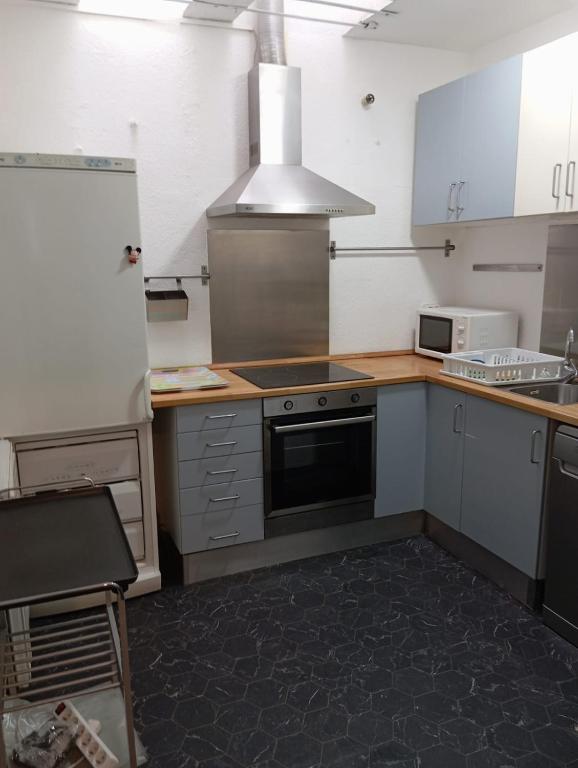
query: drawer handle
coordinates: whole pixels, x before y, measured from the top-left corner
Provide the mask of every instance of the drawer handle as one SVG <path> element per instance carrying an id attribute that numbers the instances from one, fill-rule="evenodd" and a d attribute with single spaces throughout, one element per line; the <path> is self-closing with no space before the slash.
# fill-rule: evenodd
<path id="1" fill-rule="evenodd" d="M 231 538 L 235 538 L 239 536 L 241 532 L 237 531 L 236 531 L 231 533 L 217 536 L 209 536 L 209 540 L 214 541 L 218 541 Z"/>
<path id="2" fill-rule="evenodd" d="M 237 445 L 237 441 L 230 441 L 226 442 L 208 443 L 205 445 L 212 448 L 215 447 L 224 447 Z"/>
<path id="3" fill-rule="evenodd" d="M 207 471 L 207 474 L 212 476 L 217 475 L 221 475 L 231 473 L 235 473 L 239 470 L 237 469 L 223 469 L 225 470 L 211 471 Z"/>
<path id="4" fill-rule="evenodd" d="M 240 494 L 236 494 L 230 496 L 214 498 L 210 498 L 209 501 L 214 503 L 219 502 L 234 500 L 236 500 L 240 498 Z"/>
<path id="5" fill-rule="evenodd" d="M 233 418 L 237 417 L 238 413 L 229 413 L 231 414 L 213 415 L 208 416 L 208 419 L 216 419 Z"/>

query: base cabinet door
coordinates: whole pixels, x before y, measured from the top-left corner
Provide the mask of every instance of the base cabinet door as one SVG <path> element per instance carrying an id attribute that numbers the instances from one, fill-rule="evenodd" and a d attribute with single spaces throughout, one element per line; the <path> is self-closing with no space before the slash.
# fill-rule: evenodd
<path id="1" fill-rule="evenodd" d="M 425 502 L 424 507 L 429 513 L 456 530 L 460 530 L 462 478 L 464 451 L 464 431 L 466 396 L 461 392 L 440 386 L 430 385 L 427 392 L 427 430 L 425 486 Z"/>
<path id="2" fill-rule="evenodd" d="M 532 578 L 536 578 L 538 561 L 548 423 L 546 418 L 476 397 L 468 396 L 466 406 L 466 420 L 462 494 L 461 532 Z"/>
<path id="3" fill-rule="evenodd" d="M 375 518 L 424 509 L 424 477 L 426 422 L 426 385 L 421 382 L 381 387 L 378 391 L 377 418 L 376 475 L 376 487 Z"/>

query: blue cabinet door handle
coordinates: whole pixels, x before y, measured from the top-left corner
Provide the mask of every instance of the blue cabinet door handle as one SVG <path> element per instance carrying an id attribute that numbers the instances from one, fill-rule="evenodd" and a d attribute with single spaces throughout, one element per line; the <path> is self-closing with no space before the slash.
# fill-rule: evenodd
<path id="1" fill-rule="evenodd" d="M 536 445 L 538 434 L 541 438 L 542 434 L 541 430 L 533 429 L 531 437 L 531 444 L 530 459 L 531 463 L 535 464 L 539 464 L 542 462 L 539 456 L 536 460 Z"/>

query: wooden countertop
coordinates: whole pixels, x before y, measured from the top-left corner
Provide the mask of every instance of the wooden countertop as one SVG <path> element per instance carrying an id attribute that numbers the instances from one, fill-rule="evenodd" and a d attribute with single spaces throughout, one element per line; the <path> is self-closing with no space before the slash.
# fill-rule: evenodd
<path id="1" fill-rule="evenodd" d="M 219 374 L 231 383 L 227 388 L 152 395 L 152 404 L 154 409 L 196 404 L 290 395 L 309 392 L 337 390 L 423 381 L 434 383 L 501 403 L 578 427 L 578 405 L 558 405 L 511 393 L 501 387 L 490 387 L 449 377 L 440 372 L 441 366 L 440 361 L 412 354 L 403 353 L 398 355 L 385 354 L 381 356 L 334 358 L 335 362 L 363 373 L 372 375 L 374 379 L 319 385 L 270 389 L 262 390 L 227 370 L 219 368 Z"/>

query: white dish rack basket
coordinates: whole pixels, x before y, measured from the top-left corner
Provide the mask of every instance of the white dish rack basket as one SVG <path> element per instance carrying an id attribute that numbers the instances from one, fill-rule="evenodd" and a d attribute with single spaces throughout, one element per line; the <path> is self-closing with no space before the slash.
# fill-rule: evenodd
<path id="1" fill-rule="evenodd" d="M 515 383 L 526 383 L 554 381 L 559 380 L 563 375 L 564 358 L 517 348 L 503 348 L 444 355 L 442 373 L 454 377 L 464 379 L 489 386 L 497 386 Z"/>

